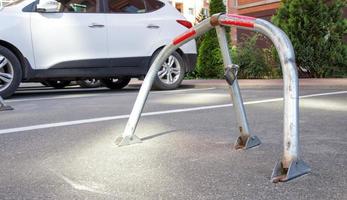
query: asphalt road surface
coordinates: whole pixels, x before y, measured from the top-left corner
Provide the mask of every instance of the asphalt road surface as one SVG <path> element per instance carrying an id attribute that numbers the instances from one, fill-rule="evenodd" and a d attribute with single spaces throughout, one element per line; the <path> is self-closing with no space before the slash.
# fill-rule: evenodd
<path id="1" fill-rule="evenodd" d="M 0 199 L 139 199 L 143 200 L 164 199 L 336 199 L 342 200 L 347 198 L 347 86 L 328 86 L 313 85 L 301 88 L 300 110 L 301 158 L 311 166 L 313 172 L 290 182 L 273 184 L 270 180 L 271 173 L 275 164 L 281 157 L 283 147 L 282 142 L 283 113 L 282 90 L 280 86 L 260 86 L 256 84 L 244 87 L 242 91 L 252 133 L 261 139 L 263 145 L 247 151 L 237 151 L 232 148 L 238 135 L 229 95 L 226 88 L 212 83 L 198 86 L 191 84 L 185 84 L 177 91 L 155 91 L 151 93 L 144 111 L 148 115 L 141 118 L 136 134 L 143 139 L 143 143 L 119 148 L 113 142 L 121 135 L 136 97 L 139 85 L 135 84 L 121 91 L 110 91 L 104 88 L 96 89 L 71 88 L 60 90 L 33 86 L 21 88 L 12 99 L 5 101 L 16 110 L 0 112 Z"/>

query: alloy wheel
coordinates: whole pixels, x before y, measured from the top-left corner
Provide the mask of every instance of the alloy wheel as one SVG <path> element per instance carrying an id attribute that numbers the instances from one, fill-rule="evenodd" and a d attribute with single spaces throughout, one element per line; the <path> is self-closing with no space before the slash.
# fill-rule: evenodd
<path id="1" fill-rule="evenodd" d="M 179 80 L 181 72 L 181 66 L 179 61 L 176 57 L 171 55 L 164 63 L 158 73 L 158 76 L 160 80 L 164 83 L 169 84 L 174 84 Z"/>
<path id="2" fill-rule="evenodd" d="M 12 63 L 4 56 L 0 54 L 0 92 L 3 91 L 8 88 L 11 84 L 13 80 L 14 76 L 14 71 Z"/>

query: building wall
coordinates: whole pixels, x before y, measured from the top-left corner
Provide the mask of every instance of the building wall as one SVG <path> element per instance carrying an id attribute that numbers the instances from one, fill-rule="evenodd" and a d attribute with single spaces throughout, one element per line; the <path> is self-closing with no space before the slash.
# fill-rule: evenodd
<path id="1" fill-rule="evenodd" d="M 193 23 L 196 23 L 196 19 L 199 15 L 203 8 L 207 15 L 207 11 L 208 13 L 209 0 L 170 0 L 169 2 L 181 12 L 187 19 L 188 20 Z"/>
<path id="2" fill-rule="evenodd" d="M 1 7 L 12 2 L 14 0 L 0 0 L 0 7 Z"/>
<path id="3" fill-rule="evenodd" d="M 270 20 L 273 15 L 276 11 L 280 4 L 280 0 L 228 0 L 228 13 L 232 13 L 237 14 L 250 16 Z M 248 35 L 251 33 L 250 31 L 240 30 L 233 29 L 231 33 L 232 42 L 236 45 L 237 41 L 242 40 L 243 35 Z"/>
<path id="4" fill-rule="evenodd" d="M 237 14 L 250 16 L 270 20 L 273 15 L 275 14 L 276 10 L 280 5 L 281 0 L 228 0 L 228 13 L 232 13 Z M 232 38 L 232 42 L 235 44 L 238 40 L 242 40 L 242 35 L 246 34 L 250 34 L 250 32 L 249 31 L 239 30 L 232 30 L 231 36 Z M 344 8 L 344 17 L 347 18 L 347 8 Z M 345 43 L 347 40 L 347 33 L 344 38 Z"/>
<path id="5" fill-rule="evenodd" d="M 235 7 L 239 15 L 240 14 L 249 15 L 253 16 L 262 17 L 260 12 L 272 10 L 274 10 L 278 8 L 280 3 L 280 0 L 231 0 L 228 2 L 233 4 L 229 6 L 231 6 Z"/>

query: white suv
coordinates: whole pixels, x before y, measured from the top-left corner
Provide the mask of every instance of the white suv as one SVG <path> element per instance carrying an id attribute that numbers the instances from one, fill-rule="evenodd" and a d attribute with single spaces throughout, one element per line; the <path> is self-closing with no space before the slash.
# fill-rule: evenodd
<path id="1" fill-rule="evenodd" d="M 96 78 L 101 79 L 106 86 L 112 89 L 120 89 L 126 86 L 132 77 L 141 78 L 145 76 L 152 62 L 163 46 L 170 43 L 172 39 L 192 26 L 180 13 L 167 2 L 162 0 L 46 0 L 18 0 L 0 9 L 0 96 L 5 97 L 11 96 L 22 81 L 39 82 L 44 82 L 58 88 L 66 86 L 70 81 Z M 159 72 L 154 86 L 158 89 L 173 89 L 179 86 L 186 73 L 191 71 L 195 68 L 197 54 L 195 41 L 186 44 L 170 56 Z"/>

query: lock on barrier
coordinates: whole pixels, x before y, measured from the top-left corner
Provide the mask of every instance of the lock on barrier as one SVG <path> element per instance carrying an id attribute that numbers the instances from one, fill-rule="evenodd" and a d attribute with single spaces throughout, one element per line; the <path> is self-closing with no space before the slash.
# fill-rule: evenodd
<path id="1" fill-rule="evenodd" d="M 220 13 L 208 18 L 174 39 L 171 44 L 164 47 L 151 66 L 142 85 L 122 137 L 117 139 L 117 144 L 120 146 L 128 145 L 141 142 L 141 139 L 134 134 L 140 117 L 154 80 L 162 64 L 169 56 L 181 46 L 212 29 L 216 29 L 225 68 L 225 75 L 237 120 L 237 125 L 240 135 L 236 141 L 235 148 L 245 150 L 260 145 L 261 143 L 258 137 L 251 134 L 237 78 L 238 66 L 232 63 L 226 35 L 225 26 L 230 26 L 260 32 L 269 38 L 274 44 L 278 52 L 283 73 L 284 87 L 284 127 L 283 156 L 276 164 L 271 177 L 273 182 L 284 182 L 308 173 L 311 171 L 310 167 L 303 161 L 299 158 L 299 86 L 297 69 L 295 61 L 295 55 L 292 44 L 287 35 L 280 29 L 269 22 L 262 19 L 232 14 L 224 14 Z"/>

